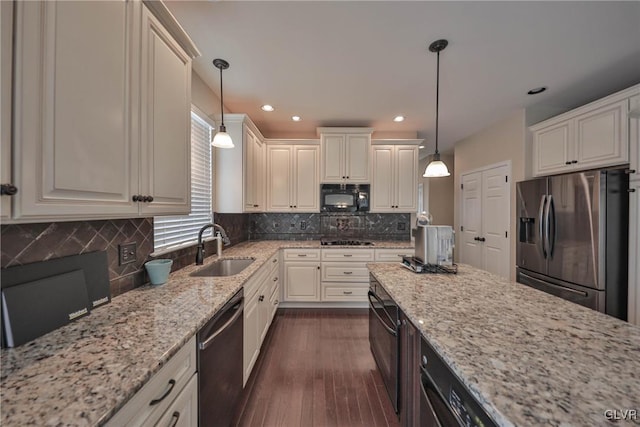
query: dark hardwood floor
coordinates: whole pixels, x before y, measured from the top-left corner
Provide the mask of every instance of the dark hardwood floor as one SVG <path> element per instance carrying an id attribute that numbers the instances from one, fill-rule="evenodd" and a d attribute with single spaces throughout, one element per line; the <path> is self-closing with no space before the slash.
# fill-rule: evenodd
<path id="1" fill-rule="evenodd" d="M 305 426 L 337 426 L 344 427 L 367 426 L 399 426 L 398 418 L 394 412 L 385 388 L 370 351 L 368 337 L 368 315 L 366 309 L 279 309 L 255 367 L 245 389 L 239 408 L 236 426 Z"/>

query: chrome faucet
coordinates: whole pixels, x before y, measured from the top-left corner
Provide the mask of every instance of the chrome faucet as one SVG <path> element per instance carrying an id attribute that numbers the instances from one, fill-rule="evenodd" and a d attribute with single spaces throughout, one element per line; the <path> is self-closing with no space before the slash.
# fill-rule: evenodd
<path id="1" fill-rule="evenodd" d="M 213 228 L 217 230 L 215 238 L 219 239 L 223 242 L 225 246 L 229 245 L 231 242 L 226 233 L 223 227 L 218 224 L 213 223 L 209 223 L 204 226 L 199 230 L 198 237 L 197 249 L 195 265 L 202 265 L 204 258 L 204 243 L 202 240 L 202 236 L 205 230 L 209 228 Z M 222 245 L 218 244 L 218 256 L 222 255 L 221 254 L 221 246 Z"/>

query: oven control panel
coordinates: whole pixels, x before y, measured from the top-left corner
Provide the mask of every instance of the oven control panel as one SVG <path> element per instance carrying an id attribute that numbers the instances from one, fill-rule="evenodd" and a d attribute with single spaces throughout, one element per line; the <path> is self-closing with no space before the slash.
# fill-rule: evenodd
<path id="1" fill-rule="evenodd" d="M 451 388 L 449 396 L 449 403 L 452 409 L 456 416 L 463 426 L 468 427 L 484 427 L 485 425 L 480 418 L 473 413 L 472 409 L 467 406 L 463 400 L 455 390 Z"/>

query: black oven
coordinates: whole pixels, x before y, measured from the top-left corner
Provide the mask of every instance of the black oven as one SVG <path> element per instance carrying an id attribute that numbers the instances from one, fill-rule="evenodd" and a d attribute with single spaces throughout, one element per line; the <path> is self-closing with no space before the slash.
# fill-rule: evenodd
<path id="1" fill-rule="evenodd" d="M 369 305 L 369 338 L 371 350 L 394 408 L 398 413 L 399 381 L 399 312 L 398 307 L 385 290 L 371 274 L 370 277 L 370 289 L 368 293 Z"/>
<path id="2" fill-rule="evenodd" d="M 320 204 L 322 212 L 362 212 L 369 211 L 369 184 L 323 184 L 321 187 L 321 197 Z"/>
<path id="3" fill-rule="evenodd" d="M 420 373 L 420 427 L 492 427 L 496 425 L 439 356 L 427 341 L 422 337 L 421 350 Z"/>

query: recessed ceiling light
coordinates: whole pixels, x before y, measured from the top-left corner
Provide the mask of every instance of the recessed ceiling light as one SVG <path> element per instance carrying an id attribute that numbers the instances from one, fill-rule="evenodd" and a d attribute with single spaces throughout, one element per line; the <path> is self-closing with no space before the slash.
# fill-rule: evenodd
<path id="1" fill-rule="evenodd" d="M 292 120 L 297 122 L 302 120 L 300 116 L 295 115 L 291 117 Z"/>
<path id="2" fill-rule="evenodd" d="M 419 149 L 423 149 L 426 147 L 424 145 L 420 145 L 419 148 Z"/>
<path id="3" fill-rule="evenodd" d="M 264 104 L 266 105 L 261 106 L 261 108 L 263 111 L 270 112 L 274 111 L 275 109 L 274 107 L 268 104 Z"/>
<path id="4" fill-rule="evenodd" d="M 395 122 L 400 122 L 404 121 L 405 117 L 401 115 L 396 116 L 393 120 Z"/>
<path id="5" fill-rule="evenodd" d="M 527 94 L 529 95 L 533 95 L 541 93 L 545 91 L 546 91 L 547 88 L 545 87 L 538 87 L 528 91 Z"/>

